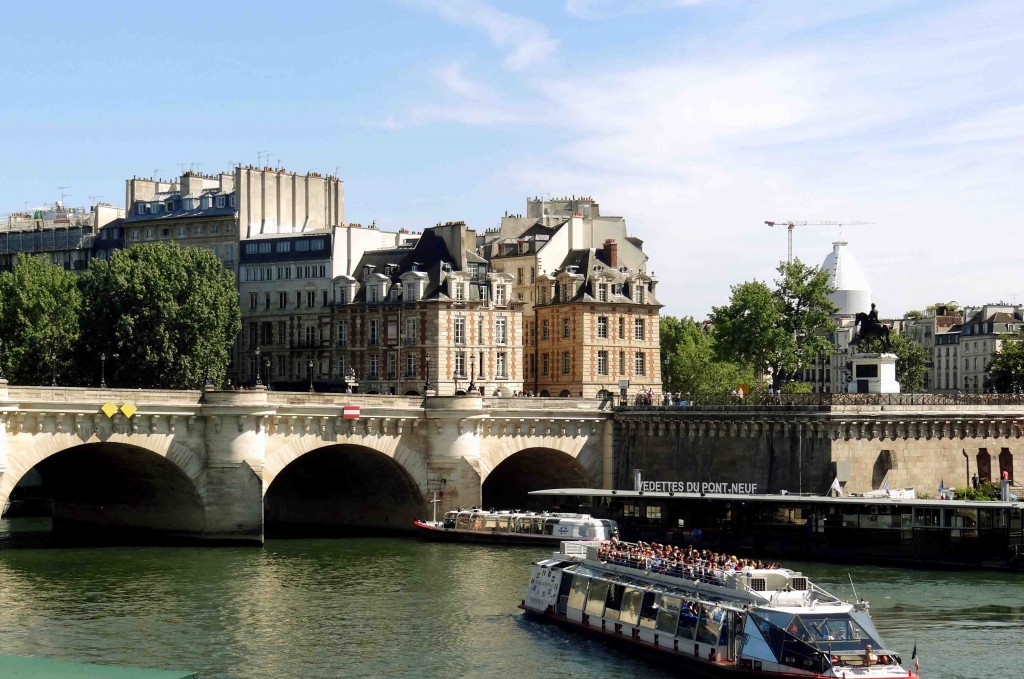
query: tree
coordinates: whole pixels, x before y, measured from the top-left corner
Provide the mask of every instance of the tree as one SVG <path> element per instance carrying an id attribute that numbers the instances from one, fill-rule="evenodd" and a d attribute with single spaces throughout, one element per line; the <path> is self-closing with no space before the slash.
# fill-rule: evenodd
<path id="1" fill-rule="evenodd" d="M 0 365 L 9 381 L 16 384 L 49 384 L 56 379 L 65 384 L 65 377 L 72 362 L 73 349 L 79 337 L 78 317 L 82 303 L 75 276 L 61 267 L 47 262 L 42 257 L 20 254 L 12 271 L 0 273 Z"/>
<path id="2" fill-rule="evenodd" d="M 664 315 L 660 320 L 661 353 L 665 367 L 665 390 L 674 393 L 705 394 L 728 394 L 739 385 L 754 383 L 756 375 L 750 366 L 718 360 L 715 353 L 713 336 L 703 326 L 691 317 L 677 318 Z"/>
<path id="3" fill-rule="evenodd" d="M 827 271 L 803 264 L 798 258 L 791 263 L 781 262 L 777 270 L 781 278 L 776 280 L 774 289 L 759 281 L 752 281 L 733 286 L 729 305 L 713 308 L 712 315 L 716 353 L 719 359 L 749 364 L 764 374 L 770 375 L 773 387 L 779 389 L 785 379 L 801 368 L 811 365 L 819 357 L 831 351 L 828 335 L 836 330 L 832 315 L 837 309 L 827 296 L 834 290 L 829 286 Z"/>
<path id="4" fill-rule="evenodd" d="M 890 338 L 891 342 L 891 350 L 884 347 L 880 338 L 875 338 L 862 342 L 858 348 L 858 352 L 869 353 L 880 353 L 884 351 L 896 354 L 897 358 L 896 367 L 896 379 L 899 383 L 902 392 L 912 393 L 922 391 L 928 370 L 929 357 L 925 349 L 908 337 L 901 334 L 892 334 Z"/>
<path id="5" fill-rule="evenodd" d="M 110 360 L 107 373 L 110 384 L 129 387 L 199 388 L 208 376 L 217 385 L 223 380 L 234 340 L 242 325 L 233 273 L 224 270 L 218 258 L 209 251 L 192 248 L 181 249 L 173 242 L 137 246 L 115 252 L 109 261 L 93 260 L 89 270 L 82 280 L 84 299 L 82 354 L 95 360 L 104 352 Z"/>
<path id="6" fill-rule="evenodd" d="M 1003 393 L 1020 392 L 1024 391 L 1024 339 L 1022 335 L 1003 336 L 1002 346 L 987 367 L 990 384 L 999 392 Z"/>

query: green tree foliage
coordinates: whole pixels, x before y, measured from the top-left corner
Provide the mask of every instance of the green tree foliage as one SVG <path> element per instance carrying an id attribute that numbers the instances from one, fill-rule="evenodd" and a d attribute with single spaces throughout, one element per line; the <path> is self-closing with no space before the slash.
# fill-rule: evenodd
<path id="1" fill-rule="evenodd" d="M 987 367 L 990 383 L 998 392 L 1007 393 L 1024 391 L 1024 336 L 1018 335 L 1004 337 L 1001 348 Z"/>
<path id="2" fill-rule="evenodd" d="M 1001 500 L 1001 488 L 999 484 L 988 481 L 981 481 L 977 489 L 969 486 L 955 489 L 955 495 L 956 499 L 978 501 L 997 501 Z"/>
<path id="3" fill-rule="evenodd" d="M 751 367 L 717 359 L 714 349 L 714 341 L 711 333 L 691 317 L 678 318 L 663 315 L 660 320 L 661 355 L 666 368 L 664 383 L 665 390 L 674 393 L 705 394 L 728 394 L 740 384 L 754 384 L 756 374 Z"/>
<path id="4" fill-rule="evenodd" d="M 63 384 L 72 361 L 74 347 L 79 337 L 78 317 L 82 303 L 74 275 L 59 266 L 51 264 L 39 257 L 21 254 L 12 271 L 0 273 L 0 365 L 10 383 L 31 385 L 50 384 L 54 379 Z"/>
<path id="5" fill-rule="evenodd" d="M 215 385 L 223 381 L 234 339 L 242 326 L 234 275 L 224 270 L 218 258 L 209 251 L 190 248 L 182 249 L 172 242 L 137 246 L 115 252 L 109 261 L 94 260 L 82 281 L 84 301 L 82 350 L 97 364 L 100 352 L 107 354 L 107 381 L 112 385 L 128 387 L 195 388 L 202 386 L 208 373 Z"/>
<path id="6" fill-rule="evenodd" d="M 891 352 L 897 356 L 896 369 L 896 379 L 899 383 L 901 392 L 908 393 L 919 392 L 923 390 L 928 368 L 929 357 L 925 349 L 908 337 L 901 334 L 891 334 Z M 858 351 L 866 353 L 878 353 L 889 350 L 883 347 L 881 340 L 877 338 L 865 341 L 859 346 Z"/>
<path id="7" fill-rule="evenodd" d="M 798 259 L 791 263 L 781 262 L 777 270 L 779 274 L 774 289 L 759 281 L 750 281 L 733 286 L 729 304 L 713 308 L 711 317 L 714 325 L 715 349 L 719 359 L 748 364 L 763 373 L 771 376 L 773 387 L 779 388 L 785 379 L 801 368 L 811 365 L 816 359 L 830 350 L 828 335 L 836 329 L 831 316 L 837 310 L 827 295 L 834 290 L 828 285 L 828 272 L 805 264 Z"/>

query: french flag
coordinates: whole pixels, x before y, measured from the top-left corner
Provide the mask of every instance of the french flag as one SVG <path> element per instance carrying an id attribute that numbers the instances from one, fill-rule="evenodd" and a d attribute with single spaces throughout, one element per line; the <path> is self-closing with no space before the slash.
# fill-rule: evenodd
<path id="1" fill-rule="evenodd" d="M 915 641 L 911 657 L 914 661 L 915 671 L 919 671 L 919 663 L 916 645 L 916 641 Z"/>

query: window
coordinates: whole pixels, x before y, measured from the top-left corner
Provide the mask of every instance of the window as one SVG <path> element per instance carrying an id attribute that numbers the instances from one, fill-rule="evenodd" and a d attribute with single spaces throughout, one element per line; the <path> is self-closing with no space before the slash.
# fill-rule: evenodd
<path id="1" fill-rule="evenodd" d="M 571 357 L 570 352 L 563 352 L 562 357 L 562 374 L 569 374 L 571 367 Z"/>
<path id="2" fill-rule="evenodd" d="M 535 267 L 530 267 L 530 284 L 534 284 L 535 282 Z"/>
<path id="3" fill-rule="evenodd" d="M 597 357 L 597 375 L 608 375 L 608 352 L 603 350 L 598 352 Z"/>
<path id="4" fill-rule="evenodd" d="M 416 356 L 411 353 L 407 353 L 406 358 L 405 377 L 410 378 L 416 378 Z"/>
<path id="5" fill-rule="evenodd" d="M 305 338 L 307 346 L 312 346 L 315 341 L 315 328 L 312 326 L 307 326 L 305 329 Z"/>
<path id="6" fill-rule="evenodd" d="M 495 342 L 498 344 L 507 344 L 507 320 L 505 317 L 496 318 L 495 333 Z"/>
<path id="7" fill-rule="evenodd" d="M 507 369 L 507 356 L 506 352 L 498 352 L 496 356 L 495 367 L 495 377 L 500 378 L 508 378 Z"/>
<path id="8" fill-rule="evenodd" d="M 301 308 L 301 300 L 302 292 L 300 291 L 296 291 L 296 308 Z"/>
<path id="9" fill-rule="evenodd" d="M 461 377 L 466 375 L 466 356 L 464 351 L 455 352 L 455 374 Z"/>
<path id="10" fill-rule="evenodd" d="M 477 335 L 476 339 L 478 344 L 482 344 L 484 341 L 484 319 L 483 314 L 478 315 L 477 331 Z"/>
<path id="11" fill-rule="evenodd" d="M 271 322 L 263 322 L 261 325 L 261 345 L 269 345 L 273 343 L 273 339 L 272 335 L 273 325 Z"/>
<path id="12" fill-rule="evenodd" d="M 494 292 L 494 298 L 495 304 L 500 305 L 506 304 L 506 285 L 496 285 Z"/>
<path id="13" fill-rule="evenodd" d="M 370 346 L 376 346 L 379 342 L 379 321 L 376 319 L 371 319 L 368 324 L 368 338 Z"/>
<path id="14" fill-rule="evenodd" d="M 277 308 L 282 309 L 286 308 L 287 304 L 287 293 L 282 291 L 279 294 L 279 304 Z"/>
<path id="15" fill-rule="evenodd" d="M 250 296 L 249 305 L 250 310 L 257 310 L 258 301 L 256 292 L 250 292 Z"/>
<path id="16" fill-rule="evenodd" d="M 464 285 L 460 282 L 453 282 L 454 290 L 454 299 L 457 301 L 464 301 Z"/>
<path id="17" fill-rule="evenodd" d="M 338 288 L 338 304 L 348 304 L 349 293 L 347 285 L 342 287 Z"/>
<path id="18" fill-rule="evenodd" d="M 215 199 L 215 206 L 218 208 L 224 208 L 226 204 L 226 196 L 217 196 Z"/>
<path id="19" fill-rule="evenodd" d="M 597 318 L 597 338 L 608 338 L 608 318 L 603 316 Z"/>
<path id="20" fill-rule="evenodd" d="M 481 305 L 485 307 L 488 306 L 488 297 L 489 293 L 488 291 L 488 287 L 484 286 L 480 286 L 479 290 L 480 294 Z"/>
<path id="21" fill-rule="evenodd" d="M 312 308 L 315 304 L 315 290 L 307 290 L 306 293 L 306 306 Z"/>
<path id="22" fill-rule="evenodd" d="M 251 350 L 255 350 L 257 346 L 257 323 L 250 321 L 248 330 L 249 348 Z"/>
<path id="23" fill-rule="evenodd" d="M 645 340 L 645 326 L 643 318 L 636 318 L 634 321 L 634 339 L 639 340 Z"/>
<path id="24" fill-rule="evenodd" d="M 327 306 L 328 304 L 328 292 L 325 288 L 324 290 L 323 288 L 321 298 L 322 296 L 322 306 Z"/>
<path id="25" fill-rule="evenodd" d="M 639 375 L 646 375 L 645 360 L 645 352 L 636 352 L 635 359 L 634 374 Z"/>
<path id="26" fill-rule="evenodd" d="M 187 227 L 183 226 L 179 226 L 177 229 L 177 237 L 179 238 L 183 238 L 187 237 Z"/>
<path id="27" fill-rule="evenodd" d="M 150 213 L 149 205 L 141 203 L 137 205 L 137 214 L 141 215 Z"/>
<path id="28" fill-rule="evenodd" d="M 478 360 L 477 364 L 478 368 L 477 374 L 480 379 L 483 379 L 486 373 L 486 369 L 485 352 L 481 350 L 478 354 Z"/>
<path id="29" fill-rule="evenodd" d="M 417 319 L 413 318 L 405 318 L 405 334 L 406 344 L 415 344 L 417 339 Z"/>
<path id="30" fill-rule="evenodd" d="M 549 356 L 546 352 L 542 356 L 542 368 L 541 375 L 545 376 L 549 375 Z"/>
<path id="31" fill-rule="evenodd" d="M 465 344 L 465 317 L 456 317 L 454 320 L 454 336 L 453 340 L 455 344 Z"/>
<path id="32" fill-rule="evenodd" d="M 269 310 L 271 307 L 271 296 L 270 292 L 265 292 L 265 296 L 264 305 L 265 310 Z"/>
<path id="33" fill-rule="evenodd" d="M 544 319 L 542 322 L 542 339 L 546 340 L 550 339 L 550 324 L 548 319 Z"/>
<path id="34" fill-rule="evenodd" d="M 517 285 L 524 285 L 524 268 L 520 267 L 517 270 Z"/>
<path id="35" fill-rule="evenodd" d="M 618 335 L 619 339 L 625 339 L 625 318 L 620 316 L 618 319 Z"/>
<path id="36" fill-rule="evenodd" d="M 380 359 L 378 354 L 375 353 L 370 355 L 370 364 L 369 366 L 370 376 L 373 380 L 379 378 L 380 366 Z"/>
<path id="37" fill-rule="evenodd" d="M 621 375 L 625 375 L 627 371 L 626 370 L 626 351 L 619 351 L 619 364 L 618 373 Z"/>
<path id="38" fill-rule="evenodd" d="M 380 292 L 377 285 L 372 285 L 368 287 L 368 302 L 373 303 L 379 303 Z"/>
<path id="39" fill-rule="evenodd" d="M 571 338 L 571 330 L 570 319 L 566 316 L 563 320 L 563 327 L 562 338 Z"/>
<path id="40" fill-rule="evenodd" d="M 599 302 L 607 302 L 607 284 L 599 284 L 597 287 L 597 298 Z"/>
<path id="41" fill-rule="evenodd" d="M 343 347 L 347 345 L 347 321 L 339 321 L 337 327 L 337 345 Z"/>
<path id="42" fill-rule="evenodd" d="M 397 375 L 397 358 L 395 353 L 389 353 L 387 356 L 387 377 L 394 380 Z"/>

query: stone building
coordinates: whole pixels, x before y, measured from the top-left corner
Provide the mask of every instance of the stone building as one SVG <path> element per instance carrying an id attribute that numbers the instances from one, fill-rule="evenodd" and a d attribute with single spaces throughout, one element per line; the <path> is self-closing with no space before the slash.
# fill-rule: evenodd
<path id="1" fill-rule="evenodd" d="M 315 173 L 302 175 L 277 168 L 257 168 L 239 165 L 231 172 L 209 175 L 189 171 L 172 181 L 137 178 L 126 180 L 126 240 L 129 245 L 160 240 L 174 241 L 183 247 L 199 247 L 213 251 L 221 260 L 226 269 L 237 272 L 239 242 L 246 239 L 321 231 L 344 224 L 343 185 L 339 178 Z"/>
<path id="2" fill-rule="evenodd" d="M 239 348 L 239 382 L 252 385 L 259 378 L 268 386 L 281 389 L 307 389 L 311 381 L 324 386 L 331 381 L 331 353 L 332 343 L 331 320 L 333 294 L 332 281 L 340 275 L 348 274 L 365 251 L 394 246 L 417 237 L 407 231 L 383 232 L 374 226 L 363 228 L 359 223 L 320 229 L 305 234 L 267 235 L 242 241 L 238 283 L 243 324 L 242 336 Z"/>
<path id="3" fill-rule="evenodd" d="M 1024 328 L 1024 309 L 1021 305 L 987 304 L 980 307 L 967 308 L 959 342 L 962 367 L 960 375 L 963 391 L 980 392 L 991 389 L 989 382 L 988 366 L 1010 336 L 1019 334 Z"/>
<path id="4" fill-rule="evenodd" d="M 116 234 L 125 210 L 106 204 L 97 204 L 87 210 L 82 208 L 67 208 L 59 201 L 52 206 L 42 207 L 29 211 L 11 213 L 0 226 L 0 271 L 12 270 L 19 254 L 32 254 L 43 258 L 70 271 L 85 271 L 90 260 L 96 253 L 94 247 L 97 239 L 109 240 L 107 236 Z"/>
<path id="5" fill-rule="evenodd" d="M 600 249 L 591 248 L 571 250 L 556 271 L 537 277 L 538 298 L 534 308 L 534 319 L 539 329 L 537 338 L 526 337 L 527 389 L 543 396 L 605 397 L 623 391 L 634 396 L 649 390 L 660 393 L 662 382 L 660 358 L 659 303 L 655 295 L 657 280 L 645 272 L 620 264 L 617 241 L 609 238 Z"/>
<path id="6" fill-rule="evenodd" d="M 962 387 L 963 383 L 960 378 L 959 343 L 963 319 L 961 315 L 950 313 L 950 309 L 939 307 L 926 310 L 923 317 L 902 319 L 903 334 L 924 349 L 929 358 L 928 370 L 925 377 L 924 391 L 954 391 Z"/>
<path id="7" fill-rule="evenodd" d="M 333 280 L 331 363 L 329 378 L 333 386 L 368 393 L 423 394 L 429 389 L 442 396 L 475 391 L 488 395 L 510 395 L 523 389 L 523 344 L 522 303 L 512 295 L 513 276 L 492 271 L 486 260 L 475 253 L 476 233 L 460 221 L 427 228 L 415 243 L 365 252 L 352 275 L 340 275 Z"/>

